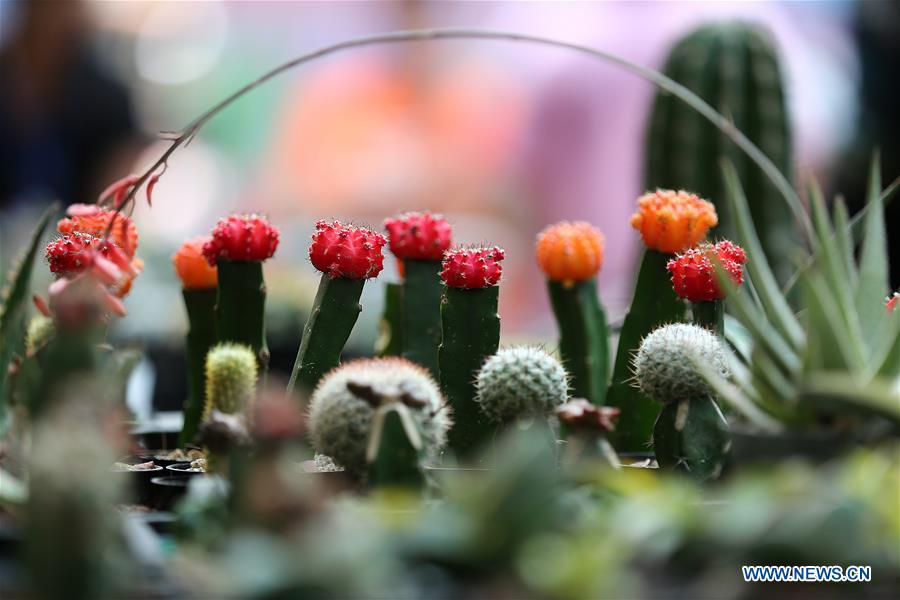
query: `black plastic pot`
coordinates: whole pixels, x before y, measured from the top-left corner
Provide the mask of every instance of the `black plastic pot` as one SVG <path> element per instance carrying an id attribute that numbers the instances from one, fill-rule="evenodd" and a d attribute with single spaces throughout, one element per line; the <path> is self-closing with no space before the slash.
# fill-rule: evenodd
<path id="1" fill-rule="evenodd" d="M 137 456 L 143 461 L 152 461 L 156 464 L 165 467 L 177 464 L 183 464 L 190 463 L 192 459 L 182 459 L 176 460 L 164 458 L 170 451 L 160 450 L 158 451 L 150 451 L 143 453 Z"/>
<path id="2" fill-rule="evenodd" d="M 792 458 L 802 458 L 815 463 L 821 463 L 840 456 L 857 445 L 860 441 L 857 437 L 844 432 L 824 431 L 793 431 L 777 434 L 769 434 L 738 426 L 732 426 L 730 430 L 731 436 L 731 446 L 728 460 L 732 466 L 739 466 L 762 463 L 773 463 Z"/>
<path id="3" fill-rule="evenodd" d="M 137 504 L 150 505 L 152 501 L 153 493 L 151 479 L 162 474 L 163 467 L 156 465 L 152 469 L 136 470 L 127 470 L 119 471 L 111 468 L 111 472 L 126 478 L 128 490 L 129 500 Z"/>
<path id="4" fill-rule="evenodd" d="M 165 467 L 169 474 L 173 476 L 187 477 L 200 476 L 207 474 L 203 471 L 191 469 L 189 462 L 177 462 L 179 463 L 172 464 Z"/>
<path id="5" fill-rule="evenodd" d="M 153 507 L 159 511 L 171 511 L 179 500 L 186 495 L 188 488 L 190 477 L 183 475 L 174 475 L 172 476 L 160 476 L 151 478 L 151 483 L 153 487 Z"/>

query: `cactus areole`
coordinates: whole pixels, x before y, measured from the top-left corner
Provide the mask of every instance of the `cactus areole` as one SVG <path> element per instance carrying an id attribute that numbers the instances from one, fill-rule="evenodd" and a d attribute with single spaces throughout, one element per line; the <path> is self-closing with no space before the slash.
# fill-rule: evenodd
<path id="1" fill-rule="evenodd" d="M 560 334 L 559 348 L 564 364 L 572 379 L 571 383 L 574 394 L 600 404 L 604 401 L 610 370 L 606 317 L 598 297 L 595 277 L 603 264 L 604 238 L 600 231 L 585 222 L 562 222 L 548 227 L 537 236 L 536 251 L 538 264 L 547 277 L 549 295 Z"/>
<path id="2" fill-rule="evenodd" d="M 441 340 L 440 306 L 442 291 L 440 273 L 442 257 L 451 244 L 451 227 L 441 215 L 411 212 L 384 221 L 390 248 L 398 260 L 398 266 L 402 266 L 404 278 L 399 296 L 400 302 L 398 337 L 401 355 L 427 368 L 435 379 L 439 377 L 438 350 Z M 402 302 L 407 297 L 410 302 Z"/>
<path id="3" fill-rule="evenodd" d="M 453 410 L 454 425 L 449 434 L 449 447 L 461 459 L 478 459 L 478 451 L 492 436 L 494 428 L 475 400 L 476 396 L 475 378 L 478 371 L 488 357 L 497 352 L 500 335 L 500 318 L 498 312 L 499 281 L 502 270 L 503 250 L 497 247 L 450 250 L 445 254 L 441 276 L 445 284 L 441 306 L 442 340 L 439 350 L 440 381 L 442 390 Z"/>
<path id="4" fill-rule="evenodd" d="M 266 290 L 263 274 L 262 263 L 273 255 L 279 243 L 279 232 L 263 217 L 256 215 L 233 215 L 219 220 L 211 235 L 211 239 L 203 246 L 203 253 L 209 264 L 217 266 L 218 278 L 216 309 L 216 331 L 218 342 L 228 341 L 251 346 L 263 373 L 267 370 L 269 355 L 265 335 L 265 306 Z"/>
<path id="5" fill-rule="evenodd" d="M 309 251 L 309 257 L 314 267 L 323 273 L 314 303 L 304 328 L 300 346 L 288 385 L 288 392 L 292 394 L 298 385 L 304 394 L 311 393 L 323 375 L 340 364 L 341 353 L 362 309 L 359 302 L 366 279 L 375 277 L 382 271 L 384 258 L 382 250 L 387 243 L 386 237 L 367 228 L 320 220 L 316 224 Z"/>

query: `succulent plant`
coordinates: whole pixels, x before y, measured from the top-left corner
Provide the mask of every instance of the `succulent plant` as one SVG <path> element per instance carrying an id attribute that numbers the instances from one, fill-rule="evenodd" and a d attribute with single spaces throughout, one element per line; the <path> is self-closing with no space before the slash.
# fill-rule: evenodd
<path id="1" fill-rule="evenodd" d="M 568 395 L 567 373 L 559 361 L 540 348 L 532 346 L 516 346 L 502 349 L 488 358 L 476 376 L 476 399 L 482 412 L 494 423 L 509 422 L 520 418 L 545 417 L 551 415 L 556 407 L 566 402 Z"/>
<path id="2" fill-rule="evenodd" d="M 721 22 L 702 26 L 681 38 L 673 47 L 665 63 L 664 72 L 721 112 L 767 156 L 781 173 L 791 176 L 791 133 L 780 64 L 770 33 L 753 23 Z M 713 201 L 720 215 L 722 234 L 730 238 L 736 235 L 735 215 L 728 205 L 719 160 L 724 155 L 733 161 L 748 191 L 752 218 L 759 231 L 764 251 L 775 260 L 775 273 L 784 282 L 793 269 L 791 255 L 797 244 L 797 227 L 789 209 L 762 171 L 749 156 L 737 152 L 732 142 L 703 117 L 668 94 L 658 93 L 654 102 L 645 143 L 645 184 L 648 188 L 669 187 L 690 189 Z"/>
<path id="3" fill-rule="evenodd" d="M 635 380 L 643 392 L 664 406 L 653 428 L 653 445 L 660 467 L 685 471 L 698 480 L 713 478 L 720 474 L 730 442 L 726 421 L 715 403 L 711 389 L 697 367 L 698 362 L 726 377 L 729 371 L 727 354 L 717 336 L 705 328 L 690 324 L 665 325 L 654 331 L 643 340 L 634 361 Z"/>
<path id="4" fill-rule="evenodd" d="M 203 247 L 211 242 L 211 238 L 200 237 L 184 242 L 172 258 L 173 266 L 182 285 L 182 293 L 187 315 L 189 328 L 186 338 L 186 355 L 188 371 L 188 395 L 184 407 L 184 421 L 179 441 L 180 447 L 192 442 L 197 432 L 206 405 L 205 384 L 205 360 L 207 354 L 216 341 L 216 327 L 217 267 L 210 264 L 203 255 Z"/>
<path id="5" fill-rule="evenodd" d="M 610 436 L 618 451 L 642 452 L 660 409 L 658 405 L 632 385 L 630 360 L 644 336 L 663 324 L 683 320 L 685 303 L 676 295 L 665 276 L 665 269 L 671 253 L 685 250 L 695 245 L 705 238 L 709 229 L 717 224 L 717 215 L 713 204 L 687 191 L 658 190 L 638 198 L 638 209 L 631 219 L 632 226 L 640 232 L 646 248 L 637 279 L 633 300 L 621 328 L 610 387 L 607 394 L 606 403 L 621 409 L 622 413 L 616 431 Z"/>
<path id="6" fill-rule="evenodd" d="M 724 309 L 722 301 L 726 294 L 719 284 L 713 259 L 717 261 L 736 287 L 743 283 L 743 267 L 747 256 L 741 247 L 727 240 L 723 240 L 714 244 L 704 243 L 679 254 L 668 262 L 666 266 L 672 277 L 673 288 L 678 296 L 692 302 L 691 310 L 693 322 L 708 328 L 720 334 L 724 334 Z"/>
<path id="7" fill-rule="evenodd" d="M 455 424 L 449 434 L 449 446 L 461 459 L 475 458 L 479 450 L 492 435 L 493 428 L 476 402 L 475 376 L 487 358 L 497 352 L 500 335 L 500 318 L 498 312 L 499 281 L 502 271 L 503 250 L 497 247 L 474 247 L 451 250 L 445 253 L 441 277 L 445 284 L 441 306 L 442 340 L 439 350 L 439 360 L 441 388 L 453 410 Z"/>
<path id="8" fill-rule="evenodd" d="M 263 262 L 273 255 L 279 243 L 279 231 L 262 216 L 254 215 L 233 215 L 219 220 L 203 248 L 203 254 L 209 264 L 217 266 L 216 333 L 218 341 L 244 344 L 251 347 L 257 358 L 261 371 L 264 376 L 268 368 L 269 354 L 266 340 L 265 321 L 266 288 L 263 273 Z"/>
<path id="9" fill-rule="evenodd" d="M 658 328 L 643 339 L 633 362 L 634 376 L 638 386 L 646 395 L 661 403 L 666 404 L 697 396 L 710 396 L 712 392 L 704 377 L 699 373 L 695 365 L 698 360 L 723 376 L 727 376 L 729 372 L 727 355 L 720 340 L 707 329 L 690 324 L 676 323 Z"/>
<path id="10" fill-rule="evenodd" d="M 249 346 L 224 342 L 212 347 L 206 357 L 206 402 L 204 412 L 204 419 L 208 418 L 214 410 L 225 414 L 246 413 L 255 399 L 258 368 L 255 357 Z"/>
<path id="11" fill-rule="evenodd" d="M 315 268 L 323 273 L 313 306 L 303 331 L 301 342 L 288 385 L 288 394 L 299 384 L 302 393 L 311 393 L 325 373 L 339 365 L 341 354 L 362 309 L 359 302 L 365 281 L 378 276 L 383 267 L 383 246 L 388 243 L 385 237 L 366 228 L 319 220 L 309 250 L 310 260 Z"/>
<path id="12" fill-rule="evenodd" d="M 451 422 L 449 411 L 436 384 L 425 369 L 403 358 L 387 357 L 351 361 L 329 372 L 319 383 L 312 396 L 309 412 L 309 424 L 311 439 L 316 452 L 328 456 L 354 476 L 363 478 L 374 456 L 367 457 L 374 420 L 379 411 L 398 404 L 407 409 L 414 423 L 422 445 L 421 461 L 434 460 L 445 445 Z"/>
<path id="13" fill-rule="evenodd" d="M 547 277 L 549 294 L 560 333 L 559 348 L 564 364 L 571 377 L 571 384 L 574 394 L 599 404 L 603 404 L 608 383 L 610 364 L 608 334 L 605 314 L 598 298 L 596 276 L 603 263 L 604 239 L 601 232 L 586 222 L 562 222 L 545 228 L 539 235 L 535 246 L 538 264 Z"/>
<path id="14" fill-rule="evenodd" d="M 388 233 L 389 247 L 396 257 L 403 276 L 399 328 L 401 332 L 401 355 L 427 368 L 435 378 L 439 377 L 438 350 L 441 340 L 441 326 L 440 307 L 442 291 L 439 273 L 444 252 L 450 247 L 452 229 L 443 216 L 414 212 L 403 214 L 385 221 L 385 227 Z M 410 301 L 402 302 L 406 297 Z"/>

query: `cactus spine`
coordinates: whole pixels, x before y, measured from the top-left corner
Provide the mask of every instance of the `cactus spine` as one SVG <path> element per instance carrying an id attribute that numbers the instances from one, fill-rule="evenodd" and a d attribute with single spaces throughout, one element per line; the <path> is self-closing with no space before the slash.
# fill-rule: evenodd
<path id="1" fill-rule="evenodd" d="M 365 279 L 334 278 L 326 273 L 322 276 L 312 310 L 304 327 L 300 346 L 288 387 L 290 394 L 298 383 L 301 390 L 308 394 L 314 389 L 323 375 L 339 365 L 341 354 L 362 309 L 360 301 Z"/>
<path id="2" fill-rule="evenodd" d="M 475 400 L 476 395 L 475 376 L 487 358 L 498 351 L 500 335 L 500 318 L 497 311 L 499 291 L 497 286 L 475 289 L 445 287 L 441 306 L 442 340 L 439 350 L 439 360 L 441 387 L 453 409 L 455 424 L 449 435 L 449 446 L 459 457 L 471 457 L 492 436 L 493 428 Z"/>
<path id="3" fill-rule="evenodd" d="M 189 328 L 186 338 L 186 355 L 188 371 L 189 395 L 185 404 L 183 427 L 179 439 L 179 446 L 191 443 L 196 435 L 206 403 L 205 364 L 207 354 L 216 341 L 216 331 L 215 310 L 217 289 L 183 289 L 183 296 L 188 318 Z"/>
<path id="4" fill-rule="evenodd" d="M 440 276 L 441 260 L 420 260 L 406 259 L 404 263 L 405 276 L 403 286 L 402 319 L 402 356 L 419 364 L 429 370 L 433 377 L 439 378 L 438 357 L 438 348 L 441 342 L 441 306 L 442 288 Z"/>
<path id="5" fill-rule="evenodd" d="M 726 421 L 714 400 L 712 392 L 702 375 L 697 372 L 695 364 L 701 362 L 723 375 L 727 375 L 729 371 L 726 354 L 717 337 L 707 329 L 690 324 L 672 324 L 657 329 L 643 340 L 634 362 L 634 372 L 637 383 L 644 392 L 662 405 L 662 409 L 653 428 L 653 445 L 660 468 L 684 471 L 697 480 L 705 480 L 717 477 L 721 471 L 730 442 Z"/>
<path id="6" fill-rule="evenodd" d="M 734 163 L 750 204 L 752 218 L 777 277 L 784 281 L 793 270 L 790 257 L 796 242 L 796 226 L 788 207 L 756 165 L 744 154 L 737 151 L 727 139 L 701 116 L 670 95 L 657 93 L 646 139 L 645 187 L 686 188 L 714 201 L 720 214 L 723 236 L 733 236 L 735 232 L 734 216 L 729 209 L 719 163 L 721 156 L 727 156 Z M 716 109 L 722 112 L 786 174 L 791 172 L 791 134 L 786 108 L 779 62 L 768 32 L 754 25 L 739 23 L 721 23 L 701 27 L 680 40 L 671 51 L 664 68 L 666 74 L 696 93 Z"/>
<path id="7" fill-rule="evenodd" d="M 245 413 L 252 404 L 256 396 L 257 364 L 254 354 L 248 346 L 229 343 L 220 343 L 210 350 L 206 358 L 206 403 L 204 411 L 204 419 L 208 418 L 214 410 L 227 414 Z"/>
<path id="8" fill-rule="evenodd" d="M 218 268 L 218 283 L 215 314 L 217 339 L 222 342 L 232 342 L 249 346 L 253 351 L 263 372 L 267 370 L 269 358 L 265 332 L 265 310 L 266 288 L 263 276 L 263 263 L 258 261 L 232 261 L 219 259 L 217 264 Z"/>

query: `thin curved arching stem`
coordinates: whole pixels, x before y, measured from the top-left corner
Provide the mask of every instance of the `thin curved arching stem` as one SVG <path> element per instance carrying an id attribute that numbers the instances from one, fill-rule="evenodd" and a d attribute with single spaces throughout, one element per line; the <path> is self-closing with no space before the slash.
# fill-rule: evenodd
<path id="1" fill-rule="evenodd" d="M 173 153 L 192 139 L 203 126 L 223 110 L 246 94 L 279 75 L 300 65 L 340 51 L 361 47 L 403 42 L 446 40 L 489 40 L 519 42 L 571 50 L 614 64 L 652 83 L 658 88 L 677 97 L 709 121 L 756 163 L 783 196 L 801 227 L 808 242 L 812 241 L 812 225 L 799 197 L 785 176 L 764 153 L 726 118 L 696 94 L 660 72 L 637 64 L 615 55 L 589 46 L 540 36 L 489 30 L 449 28 L 404 30 L 365 36 L 339 42 L 296 57 L 278 66 L 237 90 L 199 116 L 176 135 L 169 134 L 170 145 L 148 170 L 134 180 L 117 210 L 134 201 L 137 191 L 165 166 Z"/>

